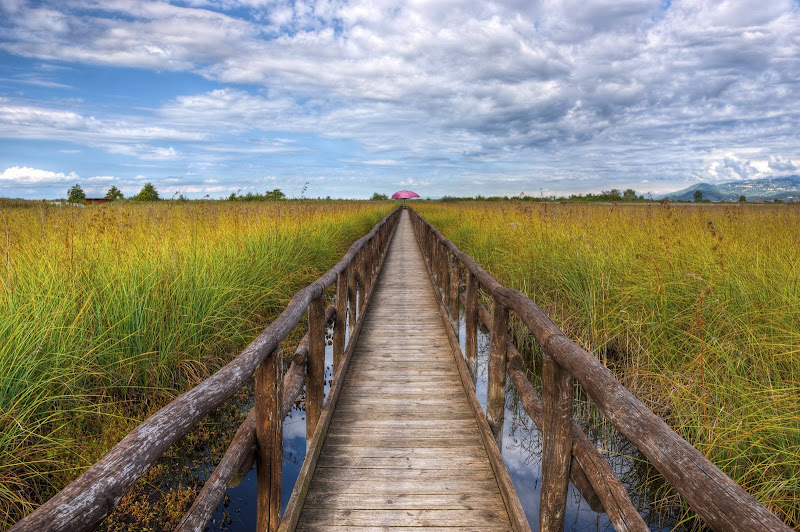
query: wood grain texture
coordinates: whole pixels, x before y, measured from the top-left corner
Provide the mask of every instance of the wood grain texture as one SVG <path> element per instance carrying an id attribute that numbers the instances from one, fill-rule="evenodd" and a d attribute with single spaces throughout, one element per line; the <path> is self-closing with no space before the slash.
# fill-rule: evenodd
<path id="1" fill-rule="evenodd" d="M 542 485 L 540 495 L 540 532 L 557 532 L 563 530 L 566 510 L 568 483 L 572 451 L 572 440 L 571 433 L 574 383 L 571 375 L 545 354 L 543 358 L 542 391 L 543 414 L 542 445 Z"/>
<path id="2" fill-rule="evenodd" d="M 282 388 L 283 376 L 283 363 L 281 351 L 279 350 L 270 355 L 255 372 L 254 410 L 256 414 L 257 483 L 258 490 L 257 503 L 257 526 L 259 530 L 276 531 L 280 523 L 283 454 L 282 407 L 283 392 Z"/>
<path id="3" fill-rule="evenodd" d="M 306 369 L 306 415 L 307 441 L 311 441 L 313 435 L 322 410 L 324 399 L 325 357 L 325 333 L 326 323 L 324 318 L 325 306 L 324 297 L 320 297 L 309 305 L 308 331 L 309 345 L 309 350 Z"/>
<path id="4" fill-rule="evenodd" d="M 506 367 L 507 351 L 509 310 L 500 302 L 494 299 L 492 316 L 493 316 L 490 338 L 486 408 L 486 416 L 499 447 L 501 444 L 502 432 L 504 421 L 505 403 Z"/>
<path id="5" fill-rule="evenodd" d="M 404 214 L 391 243 L 383 269 L 377 280 L 364 321 L 304 504 L 296 530 L 322 530 L 333 526 L 368 530 L 375 527 L 407 527 L 511 530 L 510 522 L 475 419 L 467 400 L 439 311 L 409 220 Z"/>
<path id="6" fill-rule="evenodd" d="M 469 370 L 472 377 L 473 383 L 477 380 L 477 325 L 478 285 L 476 278 L 472 273 L 467 272 L 466 288 L 464 296 L 465 322 L 465 349 L 464 354 L 467 360 Z"/>
<path id="7" fill-rule="evenodd" d="M 336 299 L 336 320 L 334 325 L 333 338 L 333 350 L 334 372 L 338 369 L 344 356 L 346 331 L 347 327 L 347 299 L 348 285 L 347 287 L 348 276 L 346 271 L 339 274 L 337 278 Z"/>

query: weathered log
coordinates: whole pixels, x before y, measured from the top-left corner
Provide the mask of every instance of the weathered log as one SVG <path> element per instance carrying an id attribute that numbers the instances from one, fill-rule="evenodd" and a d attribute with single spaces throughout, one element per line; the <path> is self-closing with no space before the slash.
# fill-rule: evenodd
<path id="1" fill-rule="evenodd" d="M 283 381 L 283 361 L 280 351 L 276 351 L 261 364 L 255 373 L 254 409 L 256 413 L 257 484 L 257 530 L 275 532 L 280 523 L 283 451 L 283 436 L 281 411 L 283 395 L 282 385 Z"/>
<path id="2" fill-rule="evenodd" d="M 199 385 L 181 395 L 143 422 L 95 464 L 52 498 L 11 528 L 14 532 L 31 531 L 41 532 L 62 530 L 79 531 L 92 530 L 113 509 L 130 486 L 176 441 L 196 423 L 227 400 L 248 381 L 260 364 L 296 326 L 311 301 L 321 296 L 347 266 L 359 250 L 376 235 L 383 225 L 396 224 L 400 211 L 396 209 L 375 226 L 370 233 L 353 243 L 340 262 L 314 282 L 294 295 L 283 312 L 252 342 L 233 360 Z"/>
<path id="3" fill-rule="evenodd" d="M 465 310 L 465 355 L 470 373 L 471 373 L 473 382 L 477 380 L 477 325 L 478 285 L 475 277 L 469 271 L 467 274 L 467 284 L 463 303 Z"/>
<path id="4" fill-rule="evenodd" d="M 313 435 L 322 410 L 324 398 L 325 364 L 325 324 L 324 315 L 325 309 L 325 300 L 321 297 L 309 304 L 308 333 L 309 340 L 308 345 L 309 351 L 306 368 L 306 393 L 305 397 L 307 438 L 309 442 Z"/>
<path id="5" fill-rule="evenodd" d="M 514 311 L 533 334 L 542 349 L 575 378 L 589 395 L 606 418 L 632 443 L 638 448 L 685 499 L 707 524 L 716 530 L 790 531 L 789 527 L 768 510 L 668 426 L 630 392 L 593 356 L 570 340 L 537 305 L 521 292 L 503 287 L 472 258 L 461 251 L 428 222 L 411 209 L 412 216 L 417 216 L 439 242 L 443 243 L 492 296 Z"/>
<path id="6" fill-rule="evenodd" d="M 455 257 L 449 256 L 449 278 L 450 282 L 448 288 L 449 294 L 448 298 L 449 302 L 449 311 L 451 324 L 454 328 L 456 336 L 458 336 L 459 304 L 459 300 L 458 296 L 459 292 L 459 272 L 458 263 Z"/>
<path id="7" fill-rule="evenodd" d="M 500 448 L 502 439 L 502 432 L 504 420 L 506 371 L 506 359 L 509 310 L 495 299 L 493 303 L 492 324 L 490 339 L 488 370 L 488 380 L 486 406 L 486 417 Z"/>
<path id="8" fill-rule="evenodd" d="M 364 306 L 365 296 L 368 290 L 368 282 L 366 276 L 365 250 L 363 250 L 356 256 L 356 264 L 358 276 L 358 319 L 360 320 L 364 310 Z"/>
<path id="9" fill-rule="evenodd" d="M 334 325 L 333 338 L 333 369 L 335 373 L 339 366 L 344 355 L 345 341 L 347 325 L 347 271 L 340 273 L 337 278 L 336 301 L 336 314 L 337 318 Z"/>
<path id="10" fill-rule="evenodd" d="M 455 330 L 458 337 L 458 283 L 459 279 L 458 272 L 458 261 L 451 255 L 449 256 L 450 276 L 450 282 L 448 300 L 451 306 L 447 309 L 450 311 L 450 320 L 456 324 Z"/>
<path id="11" fill-rule="evenodd" d="M 348 290 L 349 298 L 348 296 L 349 318 L 351 332 L 355 326 L 357 310 L 357 266 L 354 264 L 350 264 L 347 269 L 348 275 Z"/>
<path id="12" fill-rule="evenodd" d="M 572 453 L 572 440 L 571 435 L 574 383 L 571 375 L 550 358 L 546 353 L 543 357 L 542 388 L 543 417 L 542 442 L 542 479 L 539 520 L 541 532 L 558 532 L 563 530 L 566 510 L 569 473 Z"/>

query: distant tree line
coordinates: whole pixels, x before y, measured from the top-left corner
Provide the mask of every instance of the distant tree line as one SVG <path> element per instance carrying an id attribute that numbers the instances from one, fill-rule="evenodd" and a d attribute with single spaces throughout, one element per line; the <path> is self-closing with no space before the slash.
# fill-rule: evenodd
<path id="1" fill-rule="evenodd" d="M 152 183 L 148 182 L 142 188 L 139 193 L 127 199 L 135 201 L 157 201 L 161 199 L 156 188 Z M 76 204 L 84 204 L 87 198 L 85 193 L 80 184 L 77 183 L 68 189 L 67 203 Z M 123 194 L 117 187 L 112 185 L 105 194 L 104 199 L 115 201 L 125 199 Z"/>
<path id="2" fill-rule="evenodd" d="M 249 191 L 244 195 L 240 195 L 239 192 L 231 193 L 227 199 L 230 201 L 274 201 L 286 199 L 286 195 L 280 189 L 276 188 L 271 191 L 268 191 L 263 194 L 256 192 Z"/>
<path id="3" fill-rule="evenodd" d="M 658 201 L 662 203 L 673 202 L 684 203 L 688 200 L 674 200 L 664 197 L 659 200 L 653 200 L 648 192 L 648 198 L 638 193 L 633 189 L 629 188 L 623 191 L 616 189 L 604 190 L 600 193 L 574 194 L 567 196 L 544 195 L 536 196 L 529 196 L 522 193 L 516 196 L 486 196 L 479 195 L 471 197 L 444 196 L 437 201 L 449 202 L 462 201 L 507 201 L 544 202 L 556 201 L 565 202 L 649 202 Z M 232 193 L 227 197 L 227 201 L 278 201 L 287 199 L 286 194 L 278 188 L 262 193 L 249 191 L 242 196 L 239 191 Z M 133 201 L 149 202 L 161 200 L 158 190 L 148 181 L 136 195 L 131 196 L 127 199 Z M 87 198 L 85 193 L 79 184 L 75 184 L 68 191 L 67 203 L 76 204 L 84 204 Z M 113 201 L 126 199 L 123 194 L 117 187 L 112 185 L 105 194 L 104 198 Z M 711 200 L 705 198 L 701 190 L 694 190 L 693 201 L 699 203 L 709 203 Z M 390 198 L 385 194 L 376 192 L 370 197 L 370 201 L 384 201 Z M 745 195 L 739 195 L 738 202 L 743 203 L 747 202 Z M 182 194 L 176 200 L 183 201 L 189 201 Z M 783 200 L 775 199 L 773 203 L 783 203 Z M 329 195 L 325 200 L 332 200 Z M 795 203 L 792 199 L 788 203 Z M 210 198 L 206 195 L 204 199 Z"/>

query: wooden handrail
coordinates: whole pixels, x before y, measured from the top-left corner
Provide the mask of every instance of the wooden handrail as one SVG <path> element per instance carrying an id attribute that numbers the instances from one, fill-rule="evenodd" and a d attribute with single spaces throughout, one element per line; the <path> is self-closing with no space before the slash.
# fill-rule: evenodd
<path id="1" fill-rule="evenodd" d="M 561 370 L 577 380 L 602 413 L 661 473 L 688 502 L 701 518 L 715 530 L 791 531 L 790 528 L 682 438 L 615 379 L 612 373 L 588 352 L 570 340 L 534 302 L 521 292 L 504 287 L 468 255 L 460 250 L 417 212 L 411 209 L 412 219 L 423 254 L 428 261 L 443 304 L 452 284 L 447 282 L 450 272 L 445 267 L 446 256 L 453 256 L 466 270 L 469 282 L 477 282 L 493 298 L 494 304 L 513 311 L 531 332 L 547 358 L 552 358 L 555 380 L 562 380 Z M 560 448 L 572 448 L 571 434 L 564 422 L 561 408 Z M 552 463 L 542 461 L 544 470 L 554 467 Z M 543 523 L 542 530 L 550 530 L 552 523 Z M 564 385 L 556 385 L 555 390 L 564 390 Z M 545 416 L 544 429 L 550 425 Z M 564 442 L 570 442 L 568 447 L 564 447 Z"/>
<path id="2" fill-rule="evenodd" d="M 366 264 L 365 256 L 373 257 L 377 252 L 384 253 L 388 239 L 397 222 L 401 209 L 397 208 L 377 224 L 369 233 L 352 244 L 339 263 L 292 297 L 285 309 L 271 324 L 234 359 L 196 387 L 184 393 L 141 423 L 104 456 L 80 476 L 32 513 L 14 525 L 9 532 L 72 531 L 86 531 L 94 529 L 103 518 L 110 513 L 132 484 L 156 462 L 167 449 L 199 421 L 226 401 L 247 382 L 297 325 L 313 301 L 319 300 L 342 273 L 347 271 L 354 259 L 359 258 L 359 304 L 363 300 L 369 279 L 366 271 L 374 267 L 373 259 Z"/>

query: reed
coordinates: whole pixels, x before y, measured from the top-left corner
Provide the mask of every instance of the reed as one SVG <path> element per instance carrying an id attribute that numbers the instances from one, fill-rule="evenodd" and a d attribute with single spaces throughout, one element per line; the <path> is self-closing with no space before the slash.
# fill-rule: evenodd
<path id="1" fill-rule="evenodd" d="M 94 462 L 141 419 L 215 371 L 267 325 L 297 291 L 335 263 L 353 240 L 367 232 L 392 208 L 388 203 L 303 201 L 263 203 L 193 202 L 125 203 L 80 207 L 0 204 L 0 480 L 0 529 L 17 520 Z"/>
<path id="2" fill-rule="evenodd" d="M 465 252 L 473 256 L 504 285 L 521 290 L 539 304 L 576 341 L 605 362 L 628 388 L 712 461 L 791 526 L 800 528 L 800 231 L 800 209 L 792 205 L 586 205 L 512 202 L 489 204 L 482 202 L 447 203 L 419 202 L 414 207 Z M 688 511 L 684 517 L 690 528 L 699 526 Z"/>

